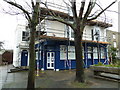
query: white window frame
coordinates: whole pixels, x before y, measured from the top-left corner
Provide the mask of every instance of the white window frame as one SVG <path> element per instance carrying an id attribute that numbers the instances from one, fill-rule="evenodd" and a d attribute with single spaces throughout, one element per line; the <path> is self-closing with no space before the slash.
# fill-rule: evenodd
<path id="1" fill-rule="evenodd" d="M 114 33 L 113 35 L 113 39 L 116 39 L 116 37 Z"/>
<path id="2" fill-rule="evenodd" d="M 75 59 L 75 46 L 68 46 L 68 59 Z"/>
<path id="3" fill-rule="evenodd" d="M 22 31 L 22 41 L 28 41 L 28 39 L 29 33 L 25 31 Z M 23 37 L 23 32 L 25 35 Z"/>
<path id="4" fill-rule="evenodd" d="M 93 57 L 94 59 L 98 59 L 98 56 L 97 47 L 93 47 Z"/>
<path id="5" fill-rule="evenodd" d="M 100 49 L 101 49 L 101 59 L 105 59 L 105 50 L 102 46 Z"/>
<path id="6" fill-rule="evenodd" d="M 117 43 L 115 41 L 113 43 L 115 49 L 117 47 Z"/>
<path id="7" fill-rule="evenodd" d="M 67 58 L 67 53 L 66 55 L 67 49 L 66 45 L 60 45 L 60 60 L 66 60 Z"/>
<path id="8" fill-rule="evenodd" d="M 88 47 L 87 50 L 88 48 L 88 59 L 92 59 L 91 55 L 92 49 L 92 47 Z"/>
<path id="9" fill-rule="evenodd" d="M 38 60 L 38 51 L 35 52 L 36 56 L 36 60 Z"/>

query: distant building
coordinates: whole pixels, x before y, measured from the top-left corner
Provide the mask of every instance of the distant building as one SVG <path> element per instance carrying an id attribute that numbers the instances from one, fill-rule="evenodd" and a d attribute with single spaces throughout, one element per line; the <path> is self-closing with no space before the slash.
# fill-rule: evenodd
<path id="1" fill-rule="evenodd" d="M 112 47 L 117 48 L 117 53 L 116 54 L 119 59 L 120 57 L 120 32 L 113 31 L 109 30 L 106 31 L 107 40 L 110 44 L 109 47 Z"/>
<path id="2" fill-rule="evenodd" d="M 3 62 L 7 62 L 8 64 L 12 64 L 13 60 L 13 50 L 5 50 L 5 51 L 2 55 L 2 60 Z"/>
<path id="3" fill-rule="evenodd" d="M 13 60 L 13 51 L 11 50 L 1 50 L 0 53 L 0 65 L 2 64 L 9 63 L 7 64 L 12 64 Z"/>

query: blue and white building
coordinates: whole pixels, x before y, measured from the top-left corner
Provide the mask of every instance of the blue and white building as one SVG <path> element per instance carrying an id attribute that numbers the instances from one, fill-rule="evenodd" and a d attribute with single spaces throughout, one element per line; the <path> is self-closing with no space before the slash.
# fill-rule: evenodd
<path id="1" fill-rule="evenodd" d="M 45 34 L 37 37 L 35 37 L 40 39 L 36 39 L 35 49 L 36 51 L 36 65 L 38 64 L 40 69 L 42 70 L 46 70 L 50 69 L 58 71 L 60 70 L 69 69 L 75 69 L 76 67 L 75 53 L 74 38 L 73 30 L 69 27 L 64 24 L 61 23 L 56 21 L 42 20 L 41 25 L 41 32 L 45 32 Z M 106 29 L 112 25 L 110 24 L 99 21 L 96 20 L 89 23 L 86 26 L 84 30 L 82 44 L 83 42 L 83 55 L 84 67 L 87 68 L 91 65 L 96 64 L 99 62 L 101 62 L 105 64 L 108 64 L 108 60 L 107 45 L 109 44 L 106 40 Z M 13 65 L 16 67 L 24 67 L 29 66 L 29 53 L 28 49 L 29 41 L 28 42 L 29 34 L 29 30 L 24 26 L 18 25 L 16 32 L 16 40 L 14 51 L 14 56 Z M 36 33 L 39 33 L 39 27 L 40 26 L 36 27 L 38 30 Z M 98 57 L 99 54 L 99 59 Z"/>

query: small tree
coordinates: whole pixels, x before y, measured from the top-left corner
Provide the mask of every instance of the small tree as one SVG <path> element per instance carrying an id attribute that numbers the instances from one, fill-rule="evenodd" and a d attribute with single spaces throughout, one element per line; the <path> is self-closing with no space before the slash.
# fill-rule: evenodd
<path id="1" fill-rule="evenodd" d="M 117 48 L 111 47 L 109 47 L 108 51 L 109 55 L 109 59 L 112 60 L 110 62 L 114 64 L 115 62 L 116 64 L 116 58 Z"/>

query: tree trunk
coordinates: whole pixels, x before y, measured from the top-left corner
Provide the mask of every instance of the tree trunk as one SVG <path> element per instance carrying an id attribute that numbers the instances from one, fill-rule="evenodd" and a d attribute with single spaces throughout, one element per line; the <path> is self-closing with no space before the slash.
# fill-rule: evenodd
<path id="1" fill-rule="evenodd" d="M 85 82 L 84 71 L 83 61 L 82 54 L 82 33 L 80 33 L 80 29 L 77 29 L 74 35 L 75 35 L 74 38 L 75 46 L 76 60 L 76 77 L 75 81 L 81 82 L 84 83 Z"/>
<path id="2" fill-rule="evenodd" d="M 29 64 L 29 68 L 28 77 L 28 81 L 27 90 L 31 90 L 30 89 L 34 90 L 35 84 L 35 45 L 34 47 L 35 43 L 35 30 L 36 30 L 34 26 L 30 26 L 32 27 L 29 29 L 31 29 L 30 32 L 30 38 L 29 51 L 29 59 L 30 57 Z"/>

